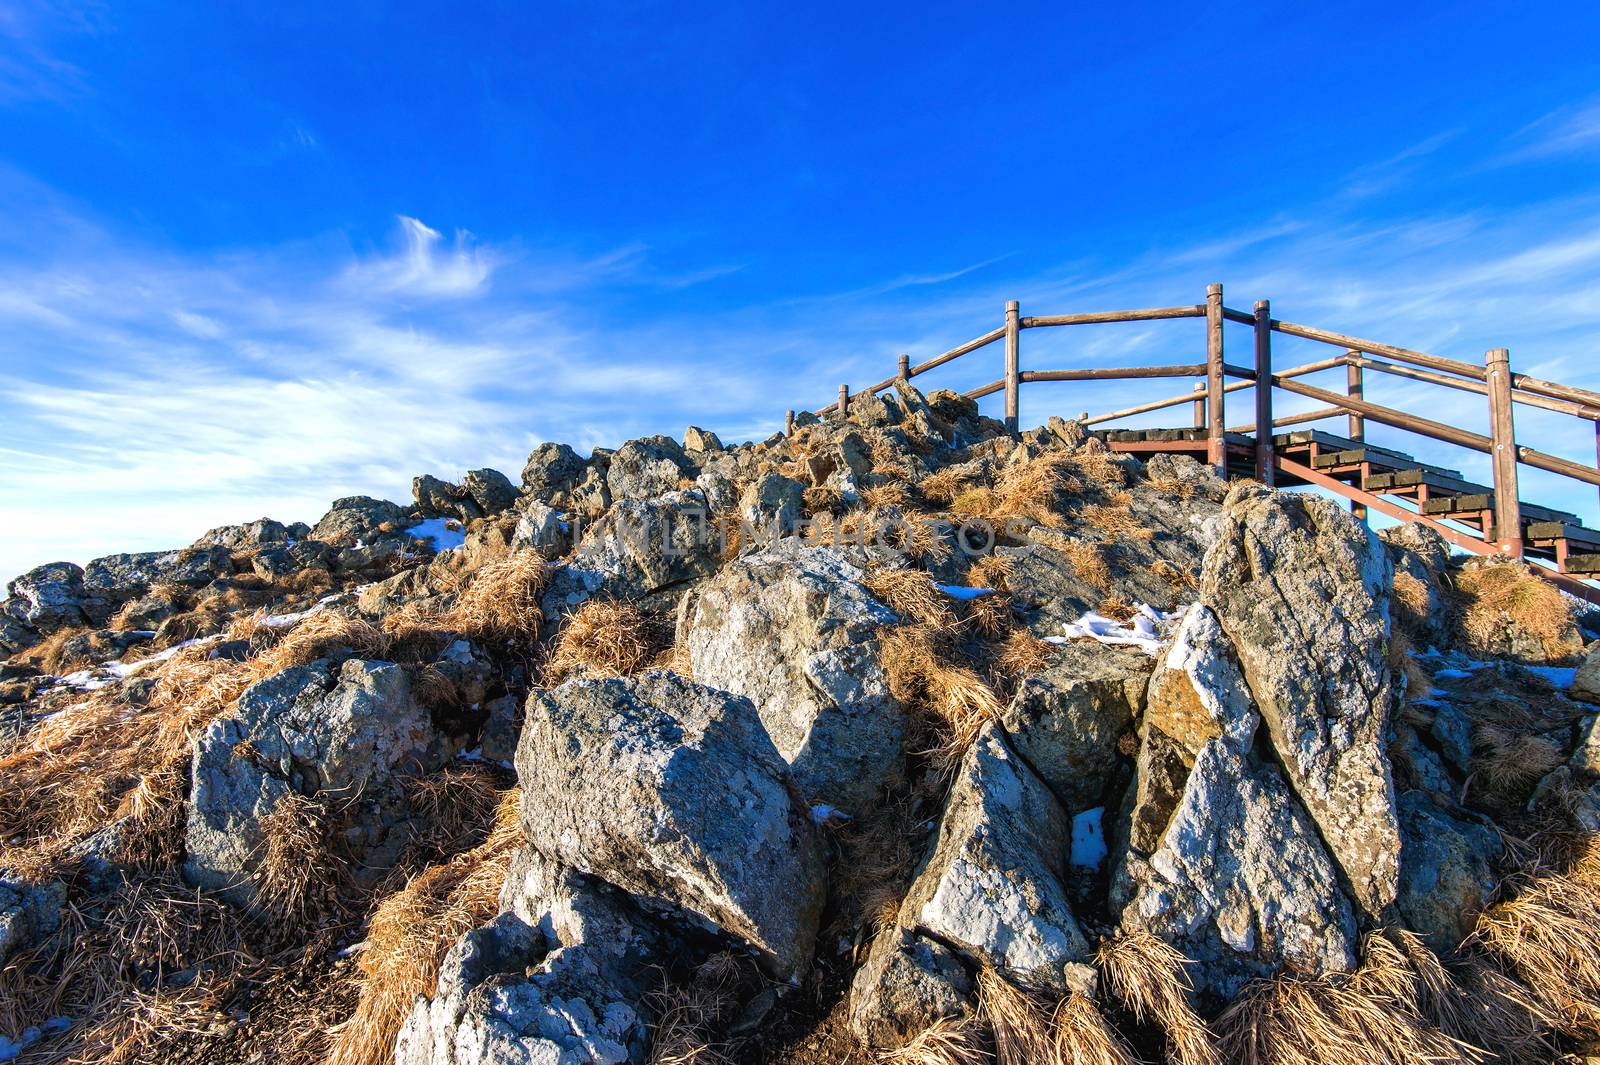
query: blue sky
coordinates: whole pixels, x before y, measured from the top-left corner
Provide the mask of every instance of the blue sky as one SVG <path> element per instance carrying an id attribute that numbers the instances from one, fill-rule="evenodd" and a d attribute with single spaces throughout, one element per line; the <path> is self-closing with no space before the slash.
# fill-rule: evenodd
<path id="1" fill-rule="evenodd" d="M 922 358 L 993 327 L 1009 297 L 1033 313 L 1200 302 L 1207 281 L 1225 281 L 1233 306 L 1270 296 L 1278 316 L 1471 360 L 1502 344 L 1526 372 L 1600 387 L 1600 6 L 1396 5 L 504 5 L 47 5 L 0 2 L 0 575 L 53 559 L 185 544 L 212 525 L 260 516 L 314 521 L 331 498 L 360 491 L 404 500 L 412 474 L 494 465 L 515 477 L 529 448 L 547 438 L 587 447 L 701 423 L 731 439 L 765 436 L 788 408 L 828 403 L 838 383 L 885 377 L 900 350 Z M 1204 347 L 1198 322 L 1025 333 L 1025 366 L 1197 360 Z M 1151 398 L 1149 386 L 1053 386 L 1023 390 L 1023 422 Z M 1384 381 L 1369 395 L 1482 429 L 1478 398 Z M 1533 445 L 1592 462 L 1595 442 L 1584 424 L 1528 415 L 1518 429 Z M 1596 496 L 1529 473 L 1528 494 L 1596 516 Z M 970 386 L 999 376 L 996 349 L 927 382 Z M 1415 449 L 1483 478 L 1479 457 L 1421 446 Z"/>

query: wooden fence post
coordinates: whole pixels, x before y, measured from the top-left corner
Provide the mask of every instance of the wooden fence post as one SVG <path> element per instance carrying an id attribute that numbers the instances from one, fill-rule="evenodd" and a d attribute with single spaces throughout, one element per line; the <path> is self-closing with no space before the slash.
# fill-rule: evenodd
<path id="1" fill-rule="evenodd" d="M 1275 484 L 1273 404 L 1270 301 L 1260 299 L 1254 306 L 1255 374 L 1255 455 L 1257 480 L 1270 487 Z"/>
<path id="2" fill-rule="evenodd" d="M 1208 461 L 1223 479 L 1227 478 L 1226 426 L 1224 407 L 1223 287 L 1220 282 L 1208 285 L 1206 305 L 1207 337 L 1207 419 Z"/>
<path id="3" fill-rule="evenodd" d="M 898 358 L 897 377 L 904 379 L 909 379 L 910 375 L 910 356 L 906 353 L 901 353 Z"/>
<path id="4" fill-rule="evenodd" d="M 1501 551 L 1517 558 L 1522 558 L 1523 546 L 1518 485 L 1518 456 L 1515 438 L 1511 378 L 1508 348 L 1488 350 L 1486 357 L 1487 381 L 1489 398 L 1495 509 L 1493 529 L 1493 539 Z"/>
<path id="5" fill-rule="evenodd" d="M 1019 343 L 1020 339 L 1019 302 L 1011 299 L 1006 305 L 1005 316 L 1004 421 L 1008 433 L 1015 437 L 1019 430 Z"/>
<path id="6" fill-rule="evenodd" d="M 795 412 L 792 410 L 787 410 L 785 417 L 785 431 L 786 435 L 793 435 L 795 428 Z"/>
<path id="7" fill-rule="evenodd" d="M 1193 402 L 1193 427 L 1198 430 L 1206 428 L 1206 399 L 1207 383 L 1198 381 L 1193 387 L 1196 397 Z"/>
<path id="8" fill-rule="evenodd" d="M 1347 362 L 1347 396 L 1359 400 L 1364 398 L 1364 370 L 1356 361 Z M 1364 419 L 1362 415 L 1352 413 L 1348 417 L 1347 429 L 1350 439 L 1357 441 L 1364 441 Z M 1363 504 L 1351 502 L 1351 514 L 1364 522 L 1367 518 L 1367 508 Z M 1349 348 L 1346 355 L 1353 360 L 1359 358 L 1363 353 Z"/>
<path id="9" fill-rule="evenodd" d="M 838 411 L 841 422 L 848 416 L 849 388 L 847 384 L 843 383 L 839 387 Z"/>

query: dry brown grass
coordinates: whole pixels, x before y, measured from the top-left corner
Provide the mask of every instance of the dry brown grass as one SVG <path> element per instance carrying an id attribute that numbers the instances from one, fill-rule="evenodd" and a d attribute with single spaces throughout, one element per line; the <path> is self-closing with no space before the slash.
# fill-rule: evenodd
<path id="1" fill-rule="evenodd" d="M 717 1042 L 719 1033 L 733 1017 L 743 990 L 753 981 L 748 965 L 726 952 L 713 955 L 697 967 L 688 979 L 677 982 L 667 982 L 647 996 L 647 1004 L 655 1018 L 651 1028 L 650 1065 L 733 1065 L 726 1046 Z"/>
<path id="2" fill-rule="evenodd" d="M 1126 622 L 1137 616 L 1138 612 L 1136 608 L 1125 599 L 1119 596 L 1108 596 L 1099 606 L 1098 613 L 1115 621 Z"/>
<path id="3" fill-rule="evenodd" d="M 870 509 L 874 509 L 886 506 L 895 506 L 908 509 L 915 505 L 915 498 L 909 486 L 901 480 L 889 480 L 879 484 L 863 489 L 860 494 L 861 502 Z"/>
<path id="4" fill-rule="evenodd" d="M 327 1059 L 327 1065 L 386 1065 L 392 1058 L 395 1039 L 417 995 L 435 992 L 439 968 L 447 951 L 461 935 L 491 919 L 498 911 L 498 895 L 521 838 L 518 817 L 520 793 L 513 788 L 501 796 L 493 828 L 484 843 L 413 878 L 406 886 L 380 903 L 369 921 L 366 945 L 359 962 L 360 998 L 352 1016 L 339 1030 Z"/>
<path id="5" fill-rule="evenodd" d="M 1563 871 L 1553 869 L 1513 878 L 1508 884 L 1513 896 L 1481 913 L 1473 939 L 1491 955 L 1503 963 L 1531 990 L 1536 1001 L 1550 1005 L 1560 1028 L 1569 1034 L 1590 1039 L 1600 1034 L 1600 940 L 1594 932 L 1600 925 L 1600 841 L 1590 837 Z"/>
<path id="6" fill-rule="evenodd" d="M 1054 1036 L 1054 1065 L 1139 1065 L 1138 1059 L 1116 1030 L 1106 1019 L 1092 1000 L 1075 992 L 1057 1006 L 1053 1016 Z"/>
<path id="7" fill-rule="evenodd" d="M 672 636 L 669 623 L 658 616 L 647 613 L 630 604 L 608 600 L 589 600 L 563 618 L 560 635 L 543 671 L 545 683 L 553 687 L 571 676 L 623 676 L 648 668 L 659 654 L 670 645 Z"/>
<path id="8" fill-rule="evenodd" d="M 1391 617 L 1397 628 L 1408 633 L 1416 633 L 1428 619 L 1430 596 L 1430 588 L 1426 582 L 1407 572 L 1395 572 L 1391 598 Z"/>
<path id="9" fill-rule="evenodd" d="M 414 843 L 419 848 L 441 854 L 455 854 L 477 845 L 487 831 L 493 827 L 503 792 L 496 772 L 480 763 L 451 764 L 435 773 L 415 778 L 406 783 L 406 797 L 413 814 L 411 822 Z"/>
<path id="10" fill-rule="evenodd" d="M 1111 588 L 1112 576 L 1104 544 L 1080 540 L 1065 545 L 1062 550 L 1079 578 L 1099 590 L 1106 591 Z"/>
<path id="11" fill-rule="evenodd" d="M 802 500 L 802 509 L 806 517 L 811 518 L 826 514 L 830 515 L 837 514 L 845 510 L 845 500 L 839 490 L 830 486 L 815 486 L 804 489 Z"/>
<path id="12" fill-rule="evenodd" d="M 864 584 L 873 596 L 886 605 L 904 620 L 925 625 L 937 630 L 948 631 L 956 626 L 957 618 L 950 608 L 947 597 L 938 590 L 932 577 L 924 571 L 908 569 L 900 570 L 879 569 L 869 574 Z"/>
<path id="13" fill-rule="evenodd" d="M 250 665 L 254 679 L 261 679 L 293 667 L 303 666 L 320 659 L 345 655 L 374 659 L 384 658 L 390 647 L 390 637 L 382 629 L 359 617 L 350 617 L 332 610 L 319 610 L 308 615 L 293 625 L 270 651 L 255 658 Z"/>
<path id="14" fill-rule="evenodd" d="M 939 632 L 926 626 L 913 625 L 894 628 L 883 637 L 882 660 L 892 694 L 915 711 L 914 722 L 930 746 L 924 751 L 942 770 L 952 771 L 985 722 L 997 715 L 1001 708 L 998 697 L 974 670 L 946 658 Z"/>
<path id="15" fill-rule="evenodd" d="M 964 623 L 988 640 L 995 640 L 1010 631 L 1013 621 L 1013 602 L 1008 595 L 996 592 L 967 601 L 963 605 Z"/>
<path id="16" fill-rule="evenodd" d="M 1547 657 L 1554 659 L 1567 658 L 1582 652 L 1582 642 L 1573 623 L 1573 611 L 1567 600 L 1553 584 L 1532 574 L 1522 563 L 1501 562 L 1468 566 L 1461 568 L 1455 587 L 1460 598 L 1460 629 L 1473 650 L 1487 654 L 1503 647 L 1503 635 L 1508 625 L 1522 629 L 1539 641 Z"/>
<path id="17" fill-rule="evenodd" d="M 1170 495 L 1182 501 L 1187 501 L 1192 497 L 1194 489 L 1193 483 L 1175 478 L 1153 478 L 1147 481 L 1152 489 L 1165 495 Z"/>
<path id="18" fill-rule="evenodd" d="M 1009 593 L 1013 591 L 1011 582 L 1015 579 L 1015 565 L 1008 556 L 991 553 L 978 558 L 968 570 L 967 580 L 972 586 L 991 588 L 1001 592 Z"/>
<path id="19" fill-rule="evenodd" d="M 949 506 L 965 491 L 974 486 L 975 479 L 971 472 L 956 466 L 950 466 L 939 470 L 922 479 L 917 485 L 917 490 L 927 502 L 940 505 Z"/>
<path id="20" fill-rule="evenodd" d="M 831 926 L 847 938 L 864 929 L 876 933 L 893 926 L 917 861 L 918 848 L 929 832 L 925 813 L 913 797 L 901 797 L 875 805 L 863 817 L 832 829 L 840 854 L 829 874 L 833 913 Z M 859 944 L 866 936 L 857 936 Z"/>
<path id="21" fill-rule="evenodd" d="M 16 656 L 17 660 L 31 663 L 47 674 L 60 675 L 92 667 L 98 664 L 92 657 L 73 656 L 66 644 L 92 630 L 86 627 L 79 626 L 59 630 L 45 637 L 39 642 Z"/>
<path id="22" fill-rule="evenodd" d="M 1052 645 L 1036 637 L 1026 629 L 1018 628 L 1010 633 L 1000 647 L 995 658 L 996 666 L 1014 679 L 1048 669 L 1052 659 Z"/>
<path id="23" fill-rule="evenodd" d="M 518 645 L 529 650 L 538 637 L 543 618 L 539 602 L 553 570 L 536 552 L 524 551 L 486 564 L 477 571 L 459 595 L 455 604 L 441 619 L 441 623 L 451 630 L 479 641 Z"/>
<path id="24" fill-rule="evenodd" d="M 1174 1065 L 1221 1065 L 1210 1030 L 1189 1003 L 1192 986 L 1184 968 L 1190 961 L 1168 944 L 1148 932 L 1134 932 L 1103 943 L 1097 951 L 1097 964 L 1111 991 L 1140 1023 L 1156 1024 L 1167 1036 L 1168 1060 Z"/>
<path id="25" fill-rule="evenodd" d="M 940 1018 L 902 1047 L 884 1054 L 879 1059 L 887 1065 L 982 1065 L 990 1060 L 985 1044 L 982 1026 L 974 1016 Z"/>
<path id="26" fill-rule="evenodd" d="M 260 820 L 264 841 L 256 874 L 255 910 L 268 921 L 274 937 L 298 939 L 321 918 L 337 911 L 345 883 L 345 863 L 334 842 L 334 812 L 326 796 L 307 796 L 290 791 Z"/>
<path id="27" fill-rule="evenodd" d="M 1075 993 L 1053 1006 L 1038 995 L 1018 988 L 987 966 L 978 976 L 979 1012 L 993 1034 L 996 1065 L 1139 1065 L 1136 1057 L 1090 999 Z"/>
<path id="28" fill-rule="evenodd" d="M 1081 514 L 1086 522 L 1110 538 L 1123 537 L 1146 542 L 1154 537 L 1154 530 L 1141 523 L 1134 515 L 1128 505 L 1111 505 L 1093 504 L 1083 508 Z"/>
<path id="29" fill-rule="evenodd" d="M 1072 456 L 1071 464 L 1082 479 L 1106 492 L 1118 492 L 1127 486 L 1127 471 L 1110 450 L 1091 450 L 1085 447 Z"/>
<path id="30" fill-rule="evenodd" d="M 1026 462 L 1005 467 L 995 478 L 993 508 L 986 516 L 998 522 L 1013 518 L 1030 520 L 1046 526 L 1059 528 L 1065 524 L 1064 512 L 1067 498 L 1082 491 L 1082 485 L 1073 472 L 1075 467 L 1070 457 L 1061 452 L 1046 452 Z"/>
<path id="31" fill-rule="evenodd" d="M 1473 729 L 1474 751 L 1470 763 L 1475 783 L 1480 783 L 1493 795 L 1512 800 L 1525 795 L 1541 778 L 1563 762 L 1563 754 L 1557 745 L 1545 736 L 1521 731 L 1491 722 L 1477 724 Z"/>

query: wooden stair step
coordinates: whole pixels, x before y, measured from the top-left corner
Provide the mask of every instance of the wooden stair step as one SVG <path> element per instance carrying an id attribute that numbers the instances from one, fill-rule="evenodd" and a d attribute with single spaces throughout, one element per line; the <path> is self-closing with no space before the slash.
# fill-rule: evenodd
<path id="1" fill-rule="evenodd" d="M 1600 552 L 1568 554 L 1564 572 L 1579 574 L 1600 574 Z"/>
<path id="2" fill-rule="evenodd" d="M 1587 551 L 1600 552 L 1600 532 L 1578 524 L 1574 521 L 1536 521 L 1526 525 L 1524 534 L 1526 539 L 1540 541 L 1566 540 L 1570 546 L 1580 546 Z"/>
<path id="3" fill-rule="evenodd" d="M 1490 511 L 1494 510 L 1494 498 L 1492 490 L 1487 490 L 1429 499 L 1423 502 L 1420 509 L 1424 515 L 1446 515 L 1463 512 Z M 1579 530 L 1583 533 L 1592 533 L 1581 525 L 1576 515 L 1521 501 L 1520 506 L 1523 525 L 1560 525 Z"/>
<path id="4" fill-rule="evenodd" d="M 1420 466 L 1416 468 L 1373 475 L 1368 481 L 1368 489 L 1375 491 L 1426 486 L 1431 493 L 1456 494 L 1492 494 L 1493 488 L 1464 480 L 1458 472 Z"/>

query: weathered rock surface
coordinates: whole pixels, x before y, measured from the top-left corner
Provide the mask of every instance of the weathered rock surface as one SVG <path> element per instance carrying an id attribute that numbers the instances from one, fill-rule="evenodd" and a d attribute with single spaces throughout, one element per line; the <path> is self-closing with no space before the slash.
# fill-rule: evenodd
<path id="1" fill-rule="evenodd" d="M 575 680 L 530 699 L 515 762 L 523 791 L 522 823 L 527 840 L 544 856 L 628 891 L 647 904 L 676 908 L 748 946 L 778 978 L 794 980 L 808 968 L 824 895 L 823 855 L 809 813 L 794 793 L 793 780 L 750 701 L 664 673 L 651 673 L 627 679 Z"/>
<path id="2" fill-rule="evenodd" d="M 518 498 L 516 489 L 505 475 L 490 467 L 468 471 L 463 478 L 462 488 L 484 515 L 496 515 L 512 507 Z"/>
<path id="3" fill-rule="evenodd" d="M 872 1048 L 893 1049 L 902 1046 L 943 1018 L 956 1018 L 971 1010 L 974 999 L 973 982 L 963 963 L 947 948 L 935 941 L 896 925 L 881 931 L 853 979 L 850 994 L 849 1016 L 852 1031 Z"/>
<path id="4" fill-rule="evenodd" d="M 1243 482 L 1231 490 L 1223 510 L 1218 540 L 1204 560 L 1201 600 L 1214 611 L 1240 659 L 1245 677 L 1293 788 L 1311 814 L 1364 910 L 1376 917 L 1397 897 L 1400 839 L 1385 741 L 1394 692 L 1387 662 L 1388 598 L 1393 567 L 1378 537 L 1334 503 L 1318 497 L 1275 492 Z"/>
<path id="5" fill-rule="evenodd" d="M 436 769 L 455 752 L 450 740 L 436 732 L 426 710 L 413 698 L 408 673 L 393 663 L 351 659 L 336 668 L 323 661 L 285 670 L 258 683 L 241 694 L 234 712 L 211 723 L 197 742 L 192 770 L 190 811 L 187 828 L 185 874 L 193 884 L 217 891 L 238 904 L 248 905 L 255 899 L 253 877 L 259 868 L 265 839 L 261 822 L 290 794 L 338 799 L 353 824 L 347 838 L 353 849 L 368 856 L 369 869 L 381 873 L 404 835 L 391 833 L 397 777 Z"/>
<path id="6" fill-rule="evenodd" d="M 721 558 L 720 542 L 710 524 L 705 499 L 696 491 L 670 493 L 652 500 L 620 500 L 589 530 L 567 565 L 557 570 L 542 601 L 545 617 L 558 617 L 604 588 L 608 596 L 633 600 L 676 591 L 689 582 L 714 572 Z"/>
<path id="7" fill-rule="evenodd" d="M 329 543 L 352 543 L 369 539 L 377 534 L 380 526 L 391 522 L 401 524 L 413 523 L 415 519 L 407 519 L 404 510 L 395 503 L 366 496 L 353 496 L 336 500 L 325 515 L 312 528 L 310 538 Z"/>
<path id="8" fill-rule="evenodd" d="M 513 551 L 531 549 L 548 559 L 560 558 L 570 547 L 571 529 L 569 524 L 555 509 L 533 498 L 522 508 L 509 545 Z"/>
<path id="9" fill-rule="evenodd" d="M 1584 659 L 1577 669 L 1569 690 L 1572 697 L 1593 703 L 1600 703 L 1600 641 L 1590 646 Z"/>
<path id="10" fill-rule="evenodd" d="M 606 477 L 606 481 L 613 501 L 650 499 L 680 489 L 682 480 L 696 477 L 695 468 L 677 442 L 669 437 L 657 436 L 627 442 L 612 456 Z"/>
<path id="11" fill-rule="evenodd" d="M 1000 718 L 1014 748 L 1057 794 L 1071 814 L 1102 804 L 1122 764 L 1117 752 L 1118 740 L 1132 730 L 1134 720 L 1141 715 L 1153 662 L 1144 652 L 1089 642 L 1064 645 L 1047 671 L 1025 678 Z"/>
<path id="12" fill-rule="evenodd" d="M 789 763 L 802 793 L 813 803 L 824 803 L 858 814 L 870 809 L 880 791 L 899 780 L 903 753 L 903 709 L 890 693 L 880 657 L 880 633 L 899 619 L 863 589 L 864 573 L 834 547 L 807 547 L 788 539 L 763 552 L 735 560 L 700 588 L 679 634 L 697 680 L 751 699 L 780 755 Z"/>
<path id="13" fill-rule="evenodd" d="M 801 483 L 774 471 L 769 471 L 746 488 L 738 503 L 740 518 L 747 526 L 755 539 L 769 542 L 792 532 L 804 514 L 803 505 L 804 487 Z"/>
<path id="14" fill-rule="evenodd" d="M 567 494 L 582 480 L 587 465 L 568 445 L 557 443 L 544 443 L 535 448 L 529 457 L 521 475 L 522 486 L 524 494 L 549 505 L 561 505 Z"/>
<path id="15" fill-rule="evenodd" d="M 1472 931 L 1478 914 L 1490 899 L 1499 881 L 1492 866 L 1503 850 L 1497 834 L 1487 826 L 1451 816 L 1420 793 L 1410 791 L 1399 798 L 1403 843 L 1398 909 L 1407 927 L 1423 936 L 1436 951 L 1448 952 L 1458 947 Z"/>
<path id="16" fill-rule="evenodd" d="M 1075 966 L 1089 957 L 1090 948 L 1074 914 L 1062 883 L 1071 840 L 1071 820 L 1045 785 L 1010 748 L 999 728 L 987 724 L 967 753 L 951 787 L 934 851 L 918 874 L 900 908 L 899 923 L 1033 987 L 1062 993 L 1076 982 Z"/>
<path id="17" fill-rule="evenodd" d="M 82 608 L 85 595 L 82 568 L 70 562 L 55 562 L 37 567 L 8 582 L 5 610 L 15 621 L 41 634 L 47 634 L 67 627 L 84 624 L 87 619 Z"/>
<path id="18" fill-rule="evenodd" d="M 67 898 L 66 884 L 58 880 L 36 884 L 0 878 L 0 963 L 14 953 L 28 948 L 60 927 L 62 910 Z"/>

